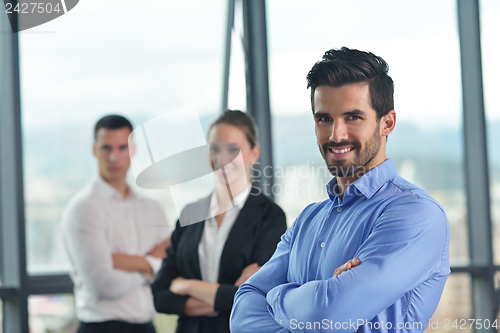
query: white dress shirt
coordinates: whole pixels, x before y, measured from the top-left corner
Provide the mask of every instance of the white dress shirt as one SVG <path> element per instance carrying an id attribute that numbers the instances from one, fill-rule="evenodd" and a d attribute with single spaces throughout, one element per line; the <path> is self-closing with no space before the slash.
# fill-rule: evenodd
<path id="1" fill-rule="evenodd" d="M 219 271 L 221 255 L 230 231 L 241 209 L 244 205 L 247 199 L 251 189 L 251 183 L 245 189 L 233 198 L 234 207 L 228 210 L 225 214 L 220 226 L 218 226 L 215 217 L 219 210 L 219 206 L 215 190 L 212 194 L 208 217 L 205 222 L 203 233 L 199 244 L 198 251 L 201 273 L 203 281 L 214 283 L 218 282 Z"/>
<path id="2" fill-rule="evenodd" d="M 146 323 L 153 319 L 155 312 L 150 286 L 154 277 L 137 272 L 129 272 L 113 268 L 112 253 L 121 253 L 132 255 L 145 256 L 155 274 L 158 271 L 162 260 L 147 255 L 153 248 L 170 236 L 171 229 L 166 220 L 163 210 L 156 201 L 142 196 L 130 190 L 129 195 L 125 198 L 100 177 L 96 177 L 90 184 L 75 195 L 64 210 L 61 223 L 63 239 L 72 267 L 71 276 L 73 281 L 77 315 L 78 319 L 85 322 L 99 322 L 111 320 L 117 320 L 133 323 Z"/>

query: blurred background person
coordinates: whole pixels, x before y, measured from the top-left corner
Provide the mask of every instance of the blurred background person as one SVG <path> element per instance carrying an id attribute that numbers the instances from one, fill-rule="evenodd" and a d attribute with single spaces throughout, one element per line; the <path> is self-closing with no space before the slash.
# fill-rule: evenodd
<path id="1" fill-rule="evenodd" d="M 226 111 L 212 123 L 208 133 L 210 152 L 210 163 L 217 176 L 217 187 L 211 195 L 189 205 L 182 211 L 180 220 L 194 211 L 207 211 L 205 221 L 184 226 L 178 221 L 172 236 L 172 244 L 167 250 L 167 255 L 152 287 L 156 310 L 160 312 L 180 315 L 176 332 L 188 333 L 213 332 L 229 332 L 229 316 L 236 290 L 271 257 L 281 236 L 286 230 L 286 219 L 282 209 L 262 194 L 258 188 L 253 188 L 250 181 L 251 165 L 258 160 L 260 152 L 257 136 L 257 131 L 253 118 L 240 111 Z"/>
<path id="2" fill-rule="evenodd" d="M 151 322 L 155 314 L 150 285 L 165 256 L 165 251 L 170 242 L 170 231 L 162 208 L 156 201 L 142 196 L 132 190 L 126 181 L 126 175 L 130 165 L 130 153 L 135 147 L 130 147 L 128 138 L 133 129 L 131 123 L 122 116 L 110 115 L 99 120 L 95 126 L 95 142 L 92 150 L 98 162 L 99 174 L 84 188 L 71 199 L 62 216 L 62 231 L 63 239 L 71 265 L 71 276 L 73 281 L 77 316 L 81 323 L 78 333 L 121 333 L 125 332 L 152 333 L 156 331 Z"/>

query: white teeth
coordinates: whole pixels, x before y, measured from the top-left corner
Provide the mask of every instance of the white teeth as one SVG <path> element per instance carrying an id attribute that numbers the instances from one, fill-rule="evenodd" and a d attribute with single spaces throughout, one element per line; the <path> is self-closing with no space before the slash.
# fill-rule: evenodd
<path id="1" fill-rule="evenodd" d="M 335 153 L 339 154 L 344 153 L 348 151 L 350 151 L 350 150 L 349 148 L 345 148 L 347 149 L 337 150 L 333 149 L 334 153 Z"/>

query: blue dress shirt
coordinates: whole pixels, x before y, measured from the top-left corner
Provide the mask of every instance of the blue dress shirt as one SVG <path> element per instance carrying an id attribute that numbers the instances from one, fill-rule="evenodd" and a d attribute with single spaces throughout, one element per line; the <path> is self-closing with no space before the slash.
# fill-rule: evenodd
<path id="1" fill-rule="evenodd" d="M 335 194 L 337 183 L 335 177 L 327 186 L 329 200 L 307 206 L 293 224 L 282 237 L 272 258 L 237 291 L 230 320 L 231 333 L 300 332 L 423 332 L 436 308 L 449 273 L 449 224 L 442 207 L 425 191 L 400 177 L 392 160 L 388 159 L 351 184 L 345 191 L 343 200 Z M 361 264 L 332 279 L 334 270 L 354 257 L 359 257 Z"/>

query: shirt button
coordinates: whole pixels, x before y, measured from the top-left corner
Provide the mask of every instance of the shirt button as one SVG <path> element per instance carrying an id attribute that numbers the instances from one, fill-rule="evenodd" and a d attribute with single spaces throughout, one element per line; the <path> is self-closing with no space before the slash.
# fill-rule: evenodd
<path id="1" fill-rule="evenodd" d="M 283 320 L 281 318 L 280 323 L 283 324 Z"/>
<path id="2" fill-rule="evenodd" d="M 337 210 L 338 212 L 342 212 L 342 207 L 338 207 Z"/>
<path id="3" fill-rule="evenodd" d="M 320 246 L 323 248 L 325 246 L 325 242 L 322 242 Z"/>

